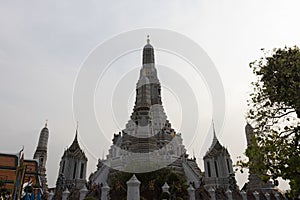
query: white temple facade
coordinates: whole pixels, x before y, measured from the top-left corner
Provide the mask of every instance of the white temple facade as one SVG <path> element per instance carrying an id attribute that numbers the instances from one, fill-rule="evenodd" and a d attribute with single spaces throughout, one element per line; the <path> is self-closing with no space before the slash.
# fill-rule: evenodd
<path id="1" fill-rule="evenodd" d="M 91 183 L 103 183 L 107 182 L 111 169 L 128 172 L 137 173 L 141 173 L 153 171 L 166 167 L 171 167 L 179 173 L 185 174 L 187 178 L 187 182 L 192 182 L 199 186 L 201 177 L 201 172 L 197 165 L 195 160 L 187 159 L 186 150 L 183 144 L 181 133 L 177 133 L 172 127 L 163 108 L 161 96 L 161 86 L 158 78 L 154 60 L 154 49 L 148 39 L 146 44 L 143 49 L 143 64 L 140 70 L 140 74 L 136 86 L 136 98 L 134 108 L 129 120 L 124 129 L 118 134 L 114 134 L 113 141 L 105 160 L 99 160 L 97 171 L 90 176 Z"/>

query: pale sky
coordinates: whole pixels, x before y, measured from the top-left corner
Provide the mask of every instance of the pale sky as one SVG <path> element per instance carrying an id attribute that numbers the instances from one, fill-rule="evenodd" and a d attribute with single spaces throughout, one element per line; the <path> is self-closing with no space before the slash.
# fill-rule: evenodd
<path id="1" fill-rule="evenodd" d="M 49 119 L 49 136 L 47 168 L 49 187 L 54 186 L 58 174 L 59 162 L 65 148 L 71 144 L 75 134 L 76 120 L 73 116 L 72 103 L 73 86 L 78 72 L 83 61 L 96 46 L 117 34 L 135 29 L 148 27 L 172 30 L 188 37 L 196 42 L 203 48 L 214 63 L 222 79 L 226 98 L 226 111 L 224 124 L 216 127 L 221 143 L 228 148 L 235 163 L 237 156 L 242 156 L 246 147 L 246 141 L 244 131 L 247 100 L 251 91 L 250 82 L 256 80 L 248 66 L 250 62 L 262 56 L 261 48 L 270 49 L 277 47 L 300 45 L 300 29 L 299 25 L 300 13 L 300 1 L 256 0 L 218 0 L 182 1 L 178 0 L 152 1 L 116 1 L 112 2 L 92 1 L 76 1 L 0 1 L 0 91 L 1 95 L 0 104 L 0 130 L 1 134 L 0 147 L 0 152 L 7 153 L 17 153 L 25 145 L 25 158 L 32 158 L 38 139 L 40 131 L 44 124 L 45 119 Z M 91 154 L 99 158 L 107 154 L 109 141 L 98 140 L 90 147 L 80 141 L 89 159 L 88 175 L 96 169 L 96 160 Z M 176 112 L 172 111 L 177 106 L 172 104 L 170 92 L 166 91 L 164 104 L 168 116 L 175 128 L 179 128 L 180 119 L 176 118 Z M 190 154 L 194 153 L 198 160 L 200 168 L 204 169 L 201 160 L 206 150 L 196 144 L 188 147 Z M 246 182 L 247 174 L 236 174 L 240 188 Z M 106 132 L 105 136 L 112 138 L 114 132 L 120 131 L 118 126 L 110 125 L 112 132 Z M 206 131 L 210 128 L 211 115 L 207 114 L 206 125 L 202 129 Z M 128 113 L 132 110 L 133 93 L 128 100 Z M 84 142 L 85 133 L 81 132 L 79 127 L 79 134 Z M 97 152 L 88 153 L 88 149 L 98 149 Z M 163 73 L 159 80 L 164 84 Z M 161 55 L 161 65 L 165 56 Z M 280 188 L 287 188 L 285 183 Z M 138 73 L 132 76 L 138 78 Z M 123 127 L 126 122 L 125 117 Z"/>

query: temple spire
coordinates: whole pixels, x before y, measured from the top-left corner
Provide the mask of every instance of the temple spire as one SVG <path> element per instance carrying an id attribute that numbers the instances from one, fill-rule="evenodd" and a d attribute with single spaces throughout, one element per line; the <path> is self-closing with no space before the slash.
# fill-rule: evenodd
<path id="1" fill-rule="evenodd" d="M 78 140 L 78 123 L 77 121 L 76 131 L 75 132 L 75 136 L 73 141 L 69 149 L 73 150 L 80 149 L 80 148 Z"/>
<path id="2" fill-rule="evenodd" d="M 59 174 L 57 181 L 57 188 L 62 188 L 69 187 L 69 185 L 74 185 L 75 189 L 79 189 L 86 185 L 86 172 L 87 158 L 84 152 L 80 147 L 77 137 L 78 137 L 78 122 L 77 122 L 75 134 L 75 137 L 70 147 L 65 150 L 61 159 L 60 165 Z M 61 180 L 63 176 L 64 181 L 62 183 Z"/>
<path id="3" fill-rule="evenodd" d="M 210 154 L 210 153 L 214 151 L 214 149 L 218 149 L 221 145 L 222 146 L 219 141 L 216 135 L 215 126 L 214 127 L 214 122 L 212 119 L 212 127 L 213 139 L 211 145 L 208 150 L 204 157 L 205 157 Z"/>
<path id="4" fill-rule="evenodd" d="M 216 136 L 216 133 L 213 119 L 212 119 L 213 133 L 213 144 L 215 144 L 218 140 Z"/>
<path id="5" fill-rule="evenodd" d="M 143 65 L 146 64 L 154 64 L 154 49 L 150 43 L 149 35 L 147 35 L 147 44 L 144 46 L 143 51 Z"/>
<path id="6" fill-rule="evenodd" d="M 139 79 L 136 86 L 136 98 L 132 114 L 130 118 L 135 125 L 131 124 L 127 124 L 126 132 L 135 135 L 137 133 L 146 137 L 149 135 L 153 135 L 160 131 L 166 123 L 167 117 L 165 113 L 162 105 L 161 94 L 161 87 L 160 83 L 158 79 L 157 72 L 154 61 L 154 47 L 150 43 L 149 35 L 147 37 L 147 44 L 143 48 L 143 64 L 140 70 L 140 74 Z M 154 119 L 154 115 L 156 119 L 155 123 L 152 119 Z M 170 132 L 172 137 L 176 135 Z"/>
<path id="7" fill-rule="evenodd" d="M 49 133 L 49 131 L 47 127 L 48 123 L 48 120 L 46 120 L 45 125 L 45 127 L 41 130 L 37 147 L 35 153 L 34 152 L 33 158 L 38 160 L 39 161 L 38 168 L 40 174 L 41 180 L 42 188 L 44 192 L 48 189 L 46 173 L 47 152 Z"/>
<path id="8" fill-rule="evenodd" d="M 78 133 L 79 121 L 77 121 L 76 130 L 74 142 L 75 140 L 78 141 L 77 139 Z"/>

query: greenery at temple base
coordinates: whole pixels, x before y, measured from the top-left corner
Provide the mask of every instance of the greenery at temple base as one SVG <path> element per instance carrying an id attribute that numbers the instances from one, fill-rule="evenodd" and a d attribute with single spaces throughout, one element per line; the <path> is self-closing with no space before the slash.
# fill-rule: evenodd
<path id="1" fill-rule="evenodd" d="M 166 181 L 169 186 L 170 199 L 188 199 L 187 184 L 184 175 L 176 172 L 172 169 L 168 168 L 164 168 L 159 170 L 151 172 L 145 173 L 141 173 L 135 174 L 137 178 L 141 183 L 140 188 L 141 199 L 162 199 L 162 195 L 167 195 L 162 192 L 162 187 Z M 127 191 L 127 187 L 126 182 L 131 178 L 133 174 L 131 173 L 117 171 L 113 173 L 109 179 L 109 185 L 111 188 L 110 193 L 111 199 L 126 199 Z"/>
<path id="2" fill-rule="evenodd" d="M 254 87 L 254 91 L 251 95 L 251 99 L 248 104 L 250 108 L 247 117 L 248 122 L 254 127 L 254 135 L 251 140 L 251 145 L 247 148 L 246 153 L 249 159 L 248 163 L 239 162 L 240 166 L 247 166 L 251 172 L 256 173 L 263 181 L 273 180 L 277 186 L 279 177 L 290 181 L 291 192 L 290 196 L 296 196 L 300 195 L 300 110 L 300 52 L 297 46 L 290 48 L 286 47 L 281 49 L 276 49 L 268 52 L 264 51 L 264 56 L 260 59 L 250 63 L 250 67 L 253 69 L 253 73 L 257 76 L 257 81 L 252 83 Z"/>
<path id="3" fill-rule="evenodd" d="M 84 200 L 96 200 L 96 198 L 92 197 L 85 197 Z"/>
<path id="4" fill-rule="evenodd" d="M 90 181 L 87 185 L 88 192 L 85 198 L 86 200 L 101 199 L 101 187 L 103 186 L 102 184 L 98 185 L 100 184 L 95 185 L 97 184 L 91 184 Z"/>

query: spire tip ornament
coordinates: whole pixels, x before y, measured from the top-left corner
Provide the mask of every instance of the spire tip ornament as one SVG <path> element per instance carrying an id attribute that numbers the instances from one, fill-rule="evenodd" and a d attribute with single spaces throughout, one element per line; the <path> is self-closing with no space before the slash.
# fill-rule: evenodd
<path id="1" fill-rule="evenodd" d="M 150 37 L 151 36 L 147 35 L 147 44 L 150 44 Z"/>
<path id="2" fill-rule="evenodd" d="M 217 140 L 216 132 L 215 129 L 214 120 L 212 119 L 213 133 L 213 141 L 216 142 Z"/>

